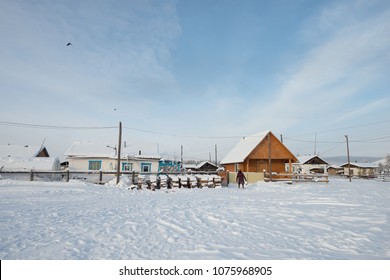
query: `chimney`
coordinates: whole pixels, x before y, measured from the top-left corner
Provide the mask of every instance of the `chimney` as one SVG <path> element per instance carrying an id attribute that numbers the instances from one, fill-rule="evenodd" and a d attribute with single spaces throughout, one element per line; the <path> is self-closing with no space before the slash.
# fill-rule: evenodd
<path id="1" fill-rule="evenodd" d="M 141 155 L 141 150 L 139 150 L 139 155 Z"/>

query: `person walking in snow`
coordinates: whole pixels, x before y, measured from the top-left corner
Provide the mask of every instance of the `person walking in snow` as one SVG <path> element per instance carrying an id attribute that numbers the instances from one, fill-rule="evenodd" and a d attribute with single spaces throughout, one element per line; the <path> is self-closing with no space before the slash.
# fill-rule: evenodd
<path id="1" fill-rule="evenodd" d="M 238 187 L 239 189 L 241 184 L 243 189 L 244 187 L 245 181 L 247 180 L 244 174 L 241 170 L 238 170 L 238 171 L 236 178 L 236 182 L 238 183 Z"/>

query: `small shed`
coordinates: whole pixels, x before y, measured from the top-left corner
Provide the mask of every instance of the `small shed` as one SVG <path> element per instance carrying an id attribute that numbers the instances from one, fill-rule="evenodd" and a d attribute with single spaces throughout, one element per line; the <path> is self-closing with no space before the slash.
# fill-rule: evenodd
<path id="1" fill-rule="evenodd" d="M 237 145 L 222 159 L 221 163 L 228 172 L 237 172 L 239 169 L 245 172 L 263 173 L 264 171 L 268 173 L 285 173 L 285 167 L 286 163 L 292 171 L 292 164 L 298 161 L 292 152 L 270 131 L 265 131 L 247 137 L 243 137 Z"/>

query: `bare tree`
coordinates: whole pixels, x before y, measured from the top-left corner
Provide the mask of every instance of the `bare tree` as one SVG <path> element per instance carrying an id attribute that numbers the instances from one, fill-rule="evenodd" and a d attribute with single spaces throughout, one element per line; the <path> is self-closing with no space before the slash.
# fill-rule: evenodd
<path id="1" fill-rule="evenodd" d="M 389 176 L 390 174 L 390 154 L 388 154 L 385 159 L 384 163 L 382 163 L 382 162 L 378 164 L 380 174 L 384 174 L 385 176 Z"/>

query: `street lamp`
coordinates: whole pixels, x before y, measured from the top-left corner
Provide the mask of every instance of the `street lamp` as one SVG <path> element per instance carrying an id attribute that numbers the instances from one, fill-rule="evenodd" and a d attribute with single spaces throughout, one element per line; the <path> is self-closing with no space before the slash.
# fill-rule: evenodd
<path id="1" fill-rule="evenodd" d="M 115 155 L 117 155 L 117 148 L 116 147 L 112 147 L 108 145 L 106 147 L 113 149 L 115 151 Z"/>

